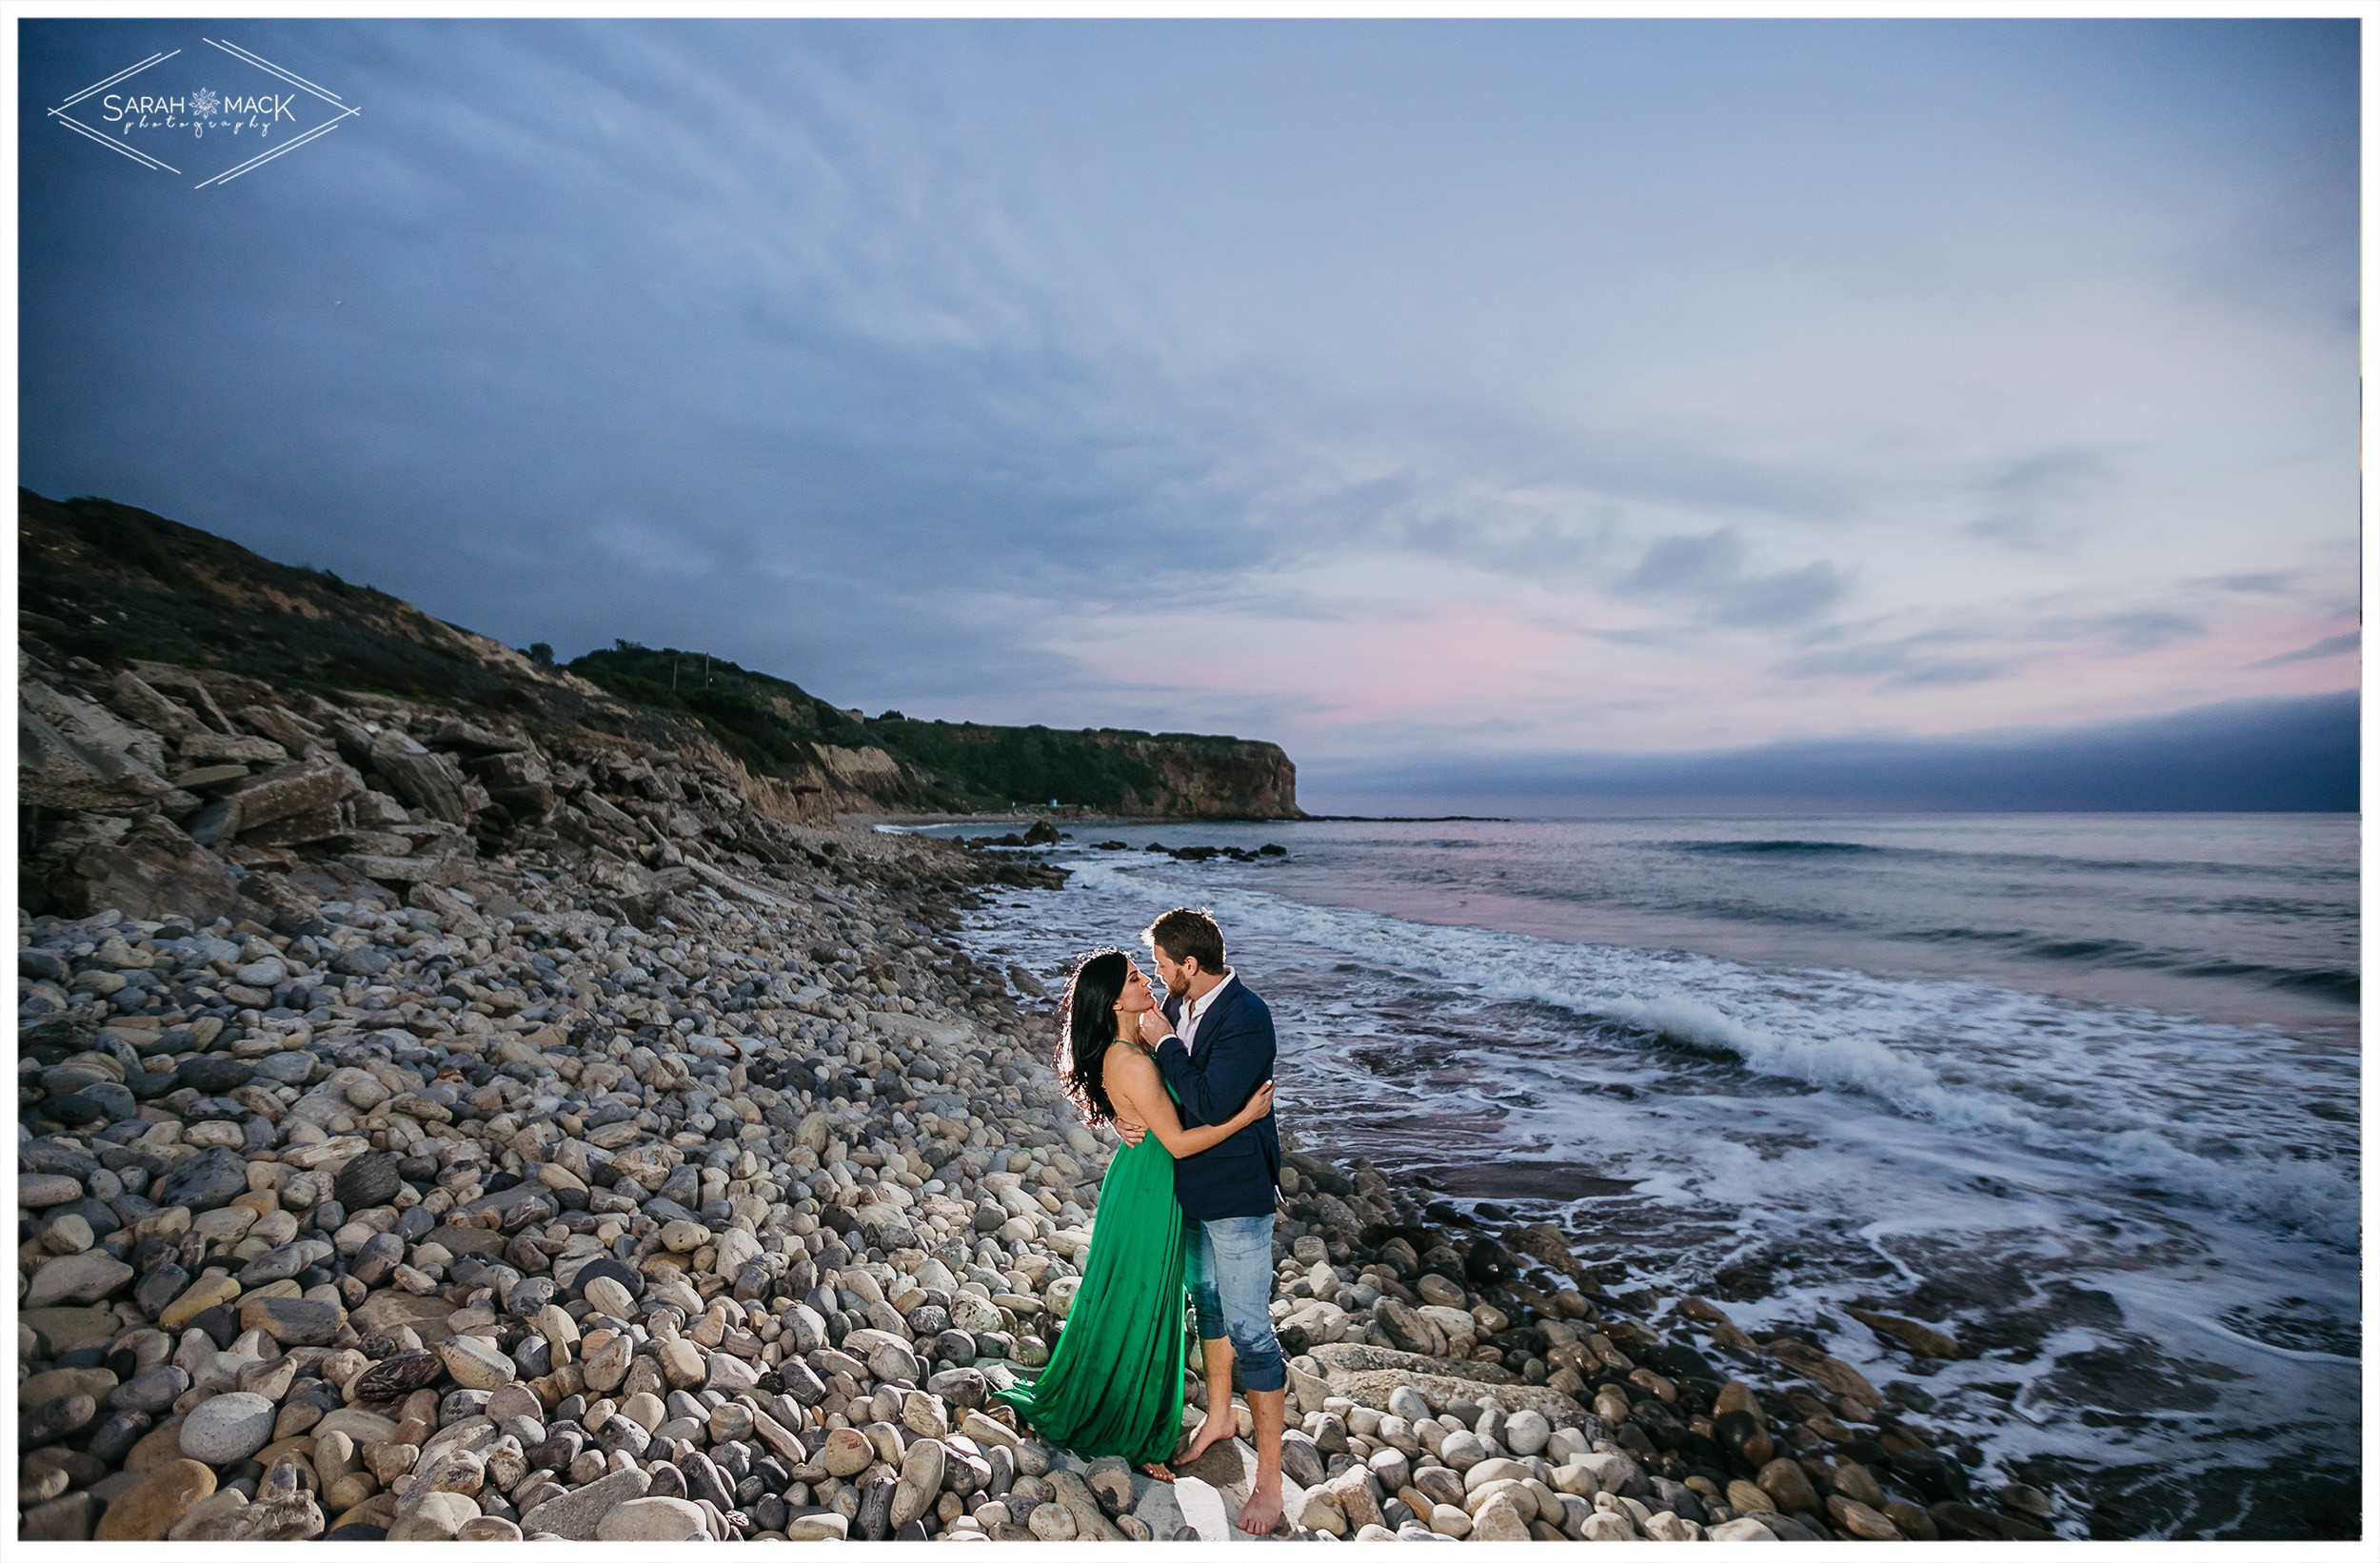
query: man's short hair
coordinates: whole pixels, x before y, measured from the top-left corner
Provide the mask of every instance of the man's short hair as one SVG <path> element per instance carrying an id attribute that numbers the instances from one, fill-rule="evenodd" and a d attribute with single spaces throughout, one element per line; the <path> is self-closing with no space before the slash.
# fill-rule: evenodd
<path id="1" fill-rule="evenodd" d="M 1202 972 L 1219 973 L 1225 969 L 1225 952 L 1222 937 L 1211 915 L 1203 909 L 1178 908 L 1161 915 L 1143 931 L 1142 940 L 1179 963 L 1196 958 Z"/>

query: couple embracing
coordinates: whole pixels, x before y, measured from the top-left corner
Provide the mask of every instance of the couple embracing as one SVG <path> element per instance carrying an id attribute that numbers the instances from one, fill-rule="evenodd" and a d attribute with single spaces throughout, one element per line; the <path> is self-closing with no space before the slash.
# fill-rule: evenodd
<path id="1" fill-rule="evenodd" d="M 1280 1451 L 1287 1371 L 1272 1327 L 1273 1231 L 1280 1149 L 1271 1112 L 1276 1039 L 1268 1008 L 1226 965 L 1221 933 L 1206 912 L 1177 908 L 1142 933 L 1167 997 L 1160 1008 L 1147 976 L 1120 949 L 1084 958 L 1069 979 L 1054 1067 L 1088 1123 L 1111 1123 L 1123 1142 L 1103 1178 L 1081 1281 L 1047 1364 L 1034 1380 L 1001 1395 L 1040 1435 L 1086 1456 L 1120 1455 L 1166 1482 L 1184 1405 L 1184 1302 L 1196 1315 L 1207 1400 L 1205 1417 L 1183 1454 L 1185 1465 L 1238 1431 L 1231 1396 L 1235 1374 L 1252 1417 L 1259 1469 L 1236 1526 L 1268 1535 L 1281 1521 Z"/>

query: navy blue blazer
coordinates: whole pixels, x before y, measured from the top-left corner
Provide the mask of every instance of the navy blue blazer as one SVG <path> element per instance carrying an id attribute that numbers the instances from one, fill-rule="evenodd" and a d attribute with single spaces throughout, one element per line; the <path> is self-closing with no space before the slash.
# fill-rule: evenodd
<path id="1" fill-rule="evenodd" d="M 1276 1037 L 1268 1007 L 1235 975 L 1199 1023 L 1194 1045 L 1186 1048 L 1176 1034 L 1158 1044 L 1154 1058 L 1176 1098 L 1184 1128 L 1226 1123 L 1238 1114 L 1257 1088 L 1275 1074 Z M 1274 1215 L 1281 1155 L 1274 1116 L 1270 1113 L 1207 1150 L 1175 1163 L 1176 1196 L 1186 1218 L 1201 1220 Z M 1179 996 L 1169 998 L 1162 1012 L 1178 1028 L 1183 1004 Z"/>

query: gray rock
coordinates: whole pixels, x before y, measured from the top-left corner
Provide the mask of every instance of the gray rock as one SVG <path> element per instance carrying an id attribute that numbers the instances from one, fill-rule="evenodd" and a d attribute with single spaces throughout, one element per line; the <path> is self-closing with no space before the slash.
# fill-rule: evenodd
<path id="1" fill-rule="evenodd" d="M 275 1054 L 259 1060 L 255 1066 L 256 1074 L 278 1083 L 303 1086 L 313 1075 L 319 1060 L 309 1053 L 301 1050 Z"/>
<path id="2" fill-rule="evenodd" d="M 152 816 L 135 821 L 119 839 L 92 841 L 70 855 L 50 885 L 55 908 L 69 916 L 85 916 L 105 908 L 115 908 L 139 919 L 183 916 L 205 920 L 236 914 L 241 904 L 238 886 L 222 861 L 167 818 Z M 165 790 L 162 779 L 149 777 L 158 791 Z M 29 785 L 19 801 L 29 801 L 32 790 Z"/>
<path id="3" fill-rule="evenodd" d="M 248 1298 L 241 1304 L 240 1318 L 242 1329 L 260 1329 L 283 1346 L 317 1346 L 328 1344 L 347 1321 L 347 1312 L 339 1303 L 304 1297 L 270 1296 Z"/>
<path id="4" fill-rule="evenodd" d="M 78 1391 L 57 1396 L 20 1414 L 20 1447 L 31 1448 L 69 1437 L 90 1424 L 98 1413 L 97 1401 L 91 1395 Z"/>
<path id="5" fill-rule="evenodd" d="M 1326 1463 L 1313 1438 L 1299 1429 L 1285 1429 L 1282 1437 L 1281 1455 L 1283 1475 L 1302 1488 L 1318 1486 L 1326 1478 Z"/>
<path id="6" fill-rule="evenodd" d="M 163 1415 L 190 1385 L 190 1376 L 182 1367 L 168 1363 L 147 1369 L 118 1386 L 108 1397 L 107 1405 L 112 1409 L 143 1413 L 152 1416 Z"/>
<path id="7" fill-rule="evenodd" d="M 212 1147 L 180 1163 L 166 1177 L 154 1198 L 159 1207 L 186 1206 L 197 1214 L 222 1207 L 248 1191 L 247 1162 L 240 1154 L 227 1147 Z"/>
<path id="8" fill-rule="evenodd" d="M 729 1396 L 750 1393 L 759 1384 L 758 1369 L 726 1352 L 712 1352 L 708 1360 L 706 1380 L 704 1387 Z"/>
<path id="9" fill-rule="evenodd" d="M 899 1479 L 890 1502 L 889 1522 L 896 1529 L 931 1512 L 942 1487 L 946 1470 L 946 1452 L 943 1443 L 926 1436 L 911 1444 L 901 1465 Z"/>
<path id="10" fill-rule="evenodd" d="M 138 1111 L 138 1101 L 124 1085 L 110 1080 L 91 1082 L 73 1092 L 51 1098 L 47 1104 L 49 1115 L 69 1123 L 115 1122 L 133 1117 Z"/>
<path id="11" fill-rule="evenodd" d="M 268 1474 L 253 1503 L 215 1514 L 182 1533 L 184 1539 L 225 1541 L 268 1541 L 310 1539 L 325 1533 L 326 1519 L 313 1494 L 301 1484 L 295 1466 L 277 1463 Z"/>
<path id="12" fill-rule="evenodd" d="M 56 1540 L 89 1540 L 100 1514 L 100 1499 L 91 1492 L 79 1492 L 41 1503 L 25 1511 L 20 1523 L 19 1539 L 29 1541 Z"/>
<path id="13" fill-rule="evenodd" d="M 699 1499 L 708 1499 L 724 1513 L 736 1508 L 731 1482 L 706 1455 L 698 1451 L 690 1451 L 679 1456 L 674 1468 L 683 1478 L 686 1495 Z M 649 1492 L 647 1495 L 665 1495 Z"/>
<path id="14" fill-rule="evenodd" d="M 422 809 L 434 818 L 457 824 L 468 823 L 471 811 L 460 784 L 459 767 L 399 731 L 385 731 L 374 738 L 368 757 L 370 768 L 387 781 L 391 792 L 406 803 Z"/>
<path id="15" fill-rule="evenodd" d="M 185 1456 L 211 1466 L 229 1465 L 248 1458 L 269 1442 L 277 1412 L 274 1403 L 261 1395 L 236 1392 L 213 1396 L 200 1404 L 184 1422 L 179 1433 L 179 1448 Z"/>
<path id="16" fill-rule="evenodd" d="M 513 1360 L 478 1336 L 457 1335 L 441 1347 L 441 1358 L 447 1372 L 457 1383 L 472 1390 L 491 1391 L 512 1382 L 518 1375 Z"/>
<path id="17" fill-rule="evenodd" d="M 636 1313 L 634 1301 L 626 1288 L 616 1279 L 606 1276 L 594 1277 L 584 1288 L 583 1295 L 591 1308 L 611 1317 L 623 1319 L 633 1319 Z"/>
<path id="18" fill-rule="evenodd" d="M 1643 1497 L 1651 1492 L 1640 1468 L 1625 1454 L 1605 1451 L 1589 1454 L 1574 1461 L 1591 1472 L 1600 1491 L 1627 1496 Z"/>
<path id="19" fill-rule="evenodd" d="M 104 1251 L 97 1250 L 51 1259 L 34 1273 L 21 1304 L 28 1309 L 93 1303 L 107 1297 L 133 1279 L 134 1270 Z"/>
<path id="20" fill-rule="evenodd" d="M 616 1506 L 645 1497 L 652 1480 L 642 1469 L 613 1473 L 526 1511 L 519 1521 L 525 1533 L 549 1533 L 568 1540 L 594 1540 L 604 1515 Z"/>
<path id="21" fill-rule="evenodd" d="M 333 1193 L 343 1208 L 352 1214 L 393 1201 L 402 1184 L 398 1164 L 400 1158 L 392 1154 L 380 1151 L 358 1157 L 343 1167 L 334 1181 Z"/>
<path id="22" fill-rule="evenodd" d="M 18 1183 L 18 1204 L 28 1209 L 41 1209 L 69 1203 L 82 1197 L 84 1191 L 82 1183 L 72 1176 L 35 1173 L 19 1175 Z"/>
<path id="23" fill-rule="evenodd" d="M 186 1059 L 177 1066 L 174 1077 L 177 1087 L 188 1087 L 207 1096 L 221 1096 L 248 1083 L 255 1073 L 249 1064 L 230 1058 L 209 1055 L 200 1055 Z"/>
<path id="24" fill-rule="evenodd" d="M 890 1512 L 897 1486 L 893 1479 L 879 1477 L 863 1480 L 861 1486 L 860 1511 L 854 1525 L 864 1538 L 874 1541 L 885 1540 L 891 1533 Z"/>
<path id="25" fill-rule="evenodd" d="M 1545 1448 L 1551 1434 L 1551 1424 L 1541 1414 L 1532 1410 L 1525 1409 L 1516 1412 L 1508 1418 L 1500 1441 L 1517 1455 L 1529 1455 L 1537 1454 Z"/>
<path id="26" fill-rule="evenodd" d="M 645 1497 L 631 1499 L 608 1510 L 598 1522 L 596 1539 L 608 1542 L 681 1542 L 709 1539 L 708 1524 L 703 1508 L 684 1497 Z"/>
<path id="27" fill-rule="evenodd" d="M 293 1277 L 303 1270 L 327 1256 L 332 1250 L 317 1239 L 300 1239 L 278 1247 L 251 1260 L 239 1272 L 237 1277 L 243 1285 L 251 1287 Z"/>
<path id="28" fill-rule="evenodd" d="M 1533 1538 L 1513 1498 L 1508 1493 L 1499 1492 L 1488 1497 L 1472 1516 L 1471 1539 L 1478 1541 L 1527 1541 Z"/>

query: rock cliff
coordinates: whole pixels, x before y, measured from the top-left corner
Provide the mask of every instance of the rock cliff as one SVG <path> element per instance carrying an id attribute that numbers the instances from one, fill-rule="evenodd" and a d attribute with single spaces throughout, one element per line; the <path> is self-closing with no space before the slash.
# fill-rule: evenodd
<path id="1" fill-rule="evenodd" d="M 826 822 L 837 813 L 969 812 L 1059 803 L 1128 817 L 1297 818 L 1294 765 L 1276 744 L 1189 735 L 914 722 L 890 711 L 874 720 L 832 705 L 789 682 L 700 653 L 621 642 L 564 666 L 437 619 L 390 595 L 321 571 L 273 563 L 224 539 L 133 507 L 89 497 L 59 503 L 20 488 L 21 637 L 64 668 L 79 659 L 110 677 L 137 662 L 175 670 L 157 678 L 244 677 L 240 698 L 346 703 L 355 696 L 387 699 L 511 722 L 537 740 L 611 739 L 710 766 L 760 815 L 783 821 Z"/>
<path id="2" fill-rule="evenodd" d="M 1247 820 L 1298 818 L 1295 765 L 1276 743 L 1232 738 L 1107 729 L 1062 730 L 880 720 L 867 725 L 871 741 L 907 761 L 921 774 L 940 780 L 936 805 L 955 810 L 994 809 L 1058 802 L 1121 818 Z"/>

